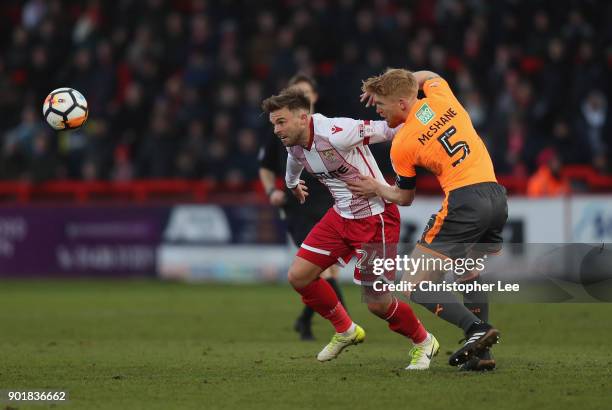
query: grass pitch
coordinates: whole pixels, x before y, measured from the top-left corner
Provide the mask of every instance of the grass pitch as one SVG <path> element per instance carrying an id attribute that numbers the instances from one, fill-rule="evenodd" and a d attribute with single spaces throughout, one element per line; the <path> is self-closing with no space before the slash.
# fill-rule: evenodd
<path id="1" fill-rule="evenodd" d="M 344 286 L 351 314 L 367 331 L 366 343 L 344 352 L 337 361 L 321 364 L 314 358 L 333 330 L 319 318 L 315 319 L 316 342 L 300 342 L 290 327 L 300 308 L 298 296 L 287 286 L 243 286 L 191 285 L 150 281 L 114 282 L 85 281 L 33 282 L 0 282 L 0 390 L 55 389 L 69 390 L 70 400 L 53 408 L 104 409 L 322 409 L 333 408 L 364 409 L 390 408 L 433 409 L 469 408 L 474 409 L 588 409 L 609 408 L 612 389 L 612 304 L 520 305 L 501 304 L 492 306 L 492 322 L 502 330 L 502 343 L 494 348 L 499 370 L 484 374 L 464 374 L 447 365 L 447 354 L 458 347 L 459 331 L 419 307 L 416 311 L 443 346 L 430 372 L 404 372 L 410 343 L 388 330 L 385 322 L 369 314 L 359 298 L 359 289 L 352 285 Z M 53 405 L 10 403 L 0 404 L 0 409 L 49 408 Z"/>

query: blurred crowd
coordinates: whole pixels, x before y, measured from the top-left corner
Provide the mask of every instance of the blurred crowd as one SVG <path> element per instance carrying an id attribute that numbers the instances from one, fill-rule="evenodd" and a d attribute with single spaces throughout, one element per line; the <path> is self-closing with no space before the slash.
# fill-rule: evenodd
<path id="1" fill-rule="evenodd" d="M 272 131 L 260 109 L 261 100 L 284 86 L 288 78 L 299 71 L 316 77 L 321 95 L 318 111 L 327 115 L 376 119 L 376 112 L 359 104 L 360 81 L 390 66 L 433 70 L 448 79 L 490 150 L 498 173 L 525 177 L 535 171 L 544 153 L 557 157 L 561 164 L 588 164 L 603 174 L 610 171 L 612 144 L 609 108 L 611 94 L 612 38 L 612 4 L 604 0 L 559 1 L 479 0 L 336 0 L 233 1 L 229 0 L 65 0 L 3 0 L 0 12 L 0 179 L 43 181 L 58 178 L 90 180 L 126 180 L 142 178 L 210 179 L 231 185 L 257 179 L 257 149 Z M 56 134 L 42 121 L 42 101 L 51 90 L 65 86 L 77 89 L 89 99 L 90 119 L 83 129 Z M 385 146 L 377 149 L 386 160 Z"/>

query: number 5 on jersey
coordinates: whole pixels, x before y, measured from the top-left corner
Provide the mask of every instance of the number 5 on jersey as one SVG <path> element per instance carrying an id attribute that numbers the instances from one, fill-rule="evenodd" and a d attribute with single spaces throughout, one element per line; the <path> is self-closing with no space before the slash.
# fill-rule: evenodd
<path id="1" fill-rule="evenodd" d="M 463 149 L 463 153 L 462 157 L 452 163 L 453 168 L 459 164 L 469 155 L 470 151 L 468 144 L 464 141 L 458 141 L 453 145 L 449 140 L 456 132 L 456 127 L 452 126 L 442 134 L 438 139 L 438 140 L 442 145 L 450 158 L 459 151 Z"/>

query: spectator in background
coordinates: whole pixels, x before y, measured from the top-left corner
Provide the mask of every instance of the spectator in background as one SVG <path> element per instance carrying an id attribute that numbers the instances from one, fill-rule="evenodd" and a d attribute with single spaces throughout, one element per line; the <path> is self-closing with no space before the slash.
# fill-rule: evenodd
<path id="1" fill-rule="evenodd" d="M 84 161 L 83 162 L 82 170 L 83 172 L 86 168 L 91 179 L 110 179 L 113 159 L 113 155 L 114 143 L 111 139 L 110 131 L 106 120 L 98 118 L 94 118 L 85 126 L 86 140 L 83 152 Z M 85 179 L 85 174 L 82 172 L 82 177 Z M 88 168 L 84 167 L 86 163 Z"/>
<path id="2" fill-rule="evenodd" d="M 243 184 L 251 179 L 252 175 L 257 175 L 259 167 L 257 159 L 258 145 L 257 136 L 253 130 L 245 128 L 238 131 L 237 140 L 233 148 L 233 151 L 229 161 L 226 166 L 229 168 L 230 172 L 235 172 L 239 179 Z"/>
<path id="3" fill-rule="evenodd" d="M 588 148 L 593 164 L 601 168 L 610 151 L 610 143 L 611 135 L 610 122 L 608 117 L 608 104 L 605 96 L 600 90 L 592 90 L 586 97 L 581 104 L 580 109 L 580 114 L 577 119 L 576 130 L 582 137 L 580 142 Z"/>
<path id="4" fill-rule="evenodd" d="M 530 197 L 550 197 L 566 195 L 571 192 L 569 180 L 560 174 L 562 163 L 557 153 L 554 149 L 549 147 L 541 151 L 538 156 L 538 162 L 539 166 L 537 171 L 528 179 L 527 194 Z"/>
<path id="5" fill-rule="evenodd" d="M 34 136 L 32 151 L 29 161 L 28 171 L 28 179 L 34 182 L 41 182 L 58 178 L 60 176 L 59 167 L 59 160 L 56 153 L 55 153 L 50 145 L 48 132 L 41 130 Z"/>
<path id="6" fill-rule="evenodd" d="M 124 99 L 123 103 L 114 107 L 114 115 L 111 120 L 114 125 L 114 130 L 118 135 L 118 142 L 128 144 L 134 151 L 138 150 L 141 138 L 146 128 L 149 115 L 150 106 L 150 102 L 145 99 L 141 84 L 132 81 L 126 88 L 124 92 Z"/>
<path id="7" fill-rule="evenodd" d="M 198 179 L 203 177 L 207 172 L 210 165 L 206 157 L 208 146 L 205 134 L 205 125 L 201 120 L 193 119 L 188 124 L 185 138 L 180 143 L 179 152 L 176 163 L 177 173 L 176 177 L 188 179 Z"/>
<path id="8" fill-rule="evenodd" d="M 7 132 L 4 139 L 5 144 L 15 144 L 19 150 L 27 154 L 31 153 L 33 150 L 34 137 L 42 130 L 46 130 L 38 111 L 34 109 L 35 108 L 29 105 L 23 108 L 21 116 L 21 122 L 15 127 Z"/>
<path id="9" fill-rule="evenodd" d="M 115 149 L 113 153 L 113 161 L 114 165 L 111 174 L 111 179 L 114 181 L 123 182 L 131 180 L 133 178 L 134 174 L 132 163 L 130 160 L 130 156 L 129 147 L 124 144 L 119 144 Z"/>
<path id="10" fill-rule="evenodd" d="M 155 109 L 155 113 L 151 120 L 150 127 L 140 148 L 137 159 L 136 170 L 138 176 L 142 178 L 148 176 L 155 178 L 173 177 L 175 170 L 175 156 L 177 152 L 178 142 L 172 131 L 170 122 L 167 118 L 167 110 L 164 105 L 160 105 Z"/>
<path id="11" fill-rule="evenodd" d="M 0 157 L 0 180 L 20 180 L 27 179 L 27 172 L 28 164 L 27 157 L 24 153 L 19 145 L 16 141 L 7 141 L 2 148 L 2 151 Z"/>
<path id="12" fill-rule="evenodd" d="M 491 2 L 456 0 L 404 2 L 397 0 L 362 2 L 265 2 L 214 2 L 199 0 L 161 1 L 30 0 L 9 2 L 10 6 L 0 8 L 0 140 L 5 155 L 29 155 L 30 146 L 13 145 L 14 131 L 24 125 L 19 114 L 29 106 L 40 123 L 40 102 L 49 91 L 66 85 L 80 90 L 90 102 L 90 119 L 107 121 L 109 152 L 123 152 L 112 156 L 124 179 L 134 170 L 136 178 L 211 178 L 223 183 L 227 176 L 216 167 L 227 163 L 238 140 L 237 130 L 253 129 L 259 144 L 265 136 L 266 122 L 259 112 L 259 99 L 283 87 L 292 74 L 299 71 L 316 76 L 327 95 L 319 110 L 359 118 L 367 114 L 352 91 L 360 86 L 360 79 L 380 72 L 385 66 L 433 67 L 454 85 L 493 155 L 496 168 L 518 176 L 523 166 L 533 167 L 538 151 L 549 144 L 557 147 L 561 156 L 567 157 L 569 140 L 588 147 L 588 158 L 578 160 L 604 173 L 610 166 L 610 130 L 607 105 L 611 95 L 609 52 L 612 42 L 607 16 L 610 5 L 604 0 L 574 2 L 566 9 L 553 2 Z M 147 131 L 157 113 L 154 106 L 159 99 L 167 102 L 168 140 L 179 146 L 192 120 L 204 121 L 208 166 L 196 170 L 193 164 L 203 155 L 187 156 L 183 150 L 155 150 L 163 166 L 143 166 L 143 159 L 151 155 L 153 132 Z M 83 179 L 83 164 L 70 155 L 61 155 L 58 160 L 71 178 Z M 0 179 L 15 176 L 16 168 L 4 159 Z M 113 173 L 96 164 L 98 179 L 113 179 Z M 247 163 L 238 172 L 246 179 L 255 179 Z M 76 149 L 78 138 L 62 137 L 61 142 Z M 523 135 L 524 141 L 508 141 L 511 135 Z M 230 127 L 217 119 L 229 114 Z M 555 126 L 559 117 L 569 128 Z M 512 145 L 510 164 L 505 148 Z M 511 124 L 518 115 L 520 127 Z M 585 90 L 598 90 L 585 97 Z"/>
<path id="13" fill-rule="evenodd" d="M 564 118 L 559 118 L 553 122 L 552 129 L 552 138 L 551 142 L 559 156 L 563 164 L 588 164 L 590 161 L 590 152 L 588 143 L 585 140 L 585 138 L 578 138 L 573 129 Z"/>

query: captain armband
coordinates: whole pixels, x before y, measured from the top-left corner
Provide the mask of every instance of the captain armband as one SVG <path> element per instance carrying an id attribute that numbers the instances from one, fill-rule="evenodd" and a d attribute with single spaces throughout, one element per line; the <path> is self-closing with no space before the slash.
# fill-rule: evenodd
<path id="1" fill-rule="evenodd" d="M 416 188 L 416 176 L 410 177 L 406 177 L 398 175 L 396 177 L 396 185 L 401 189 L 407 190 Z"/>

